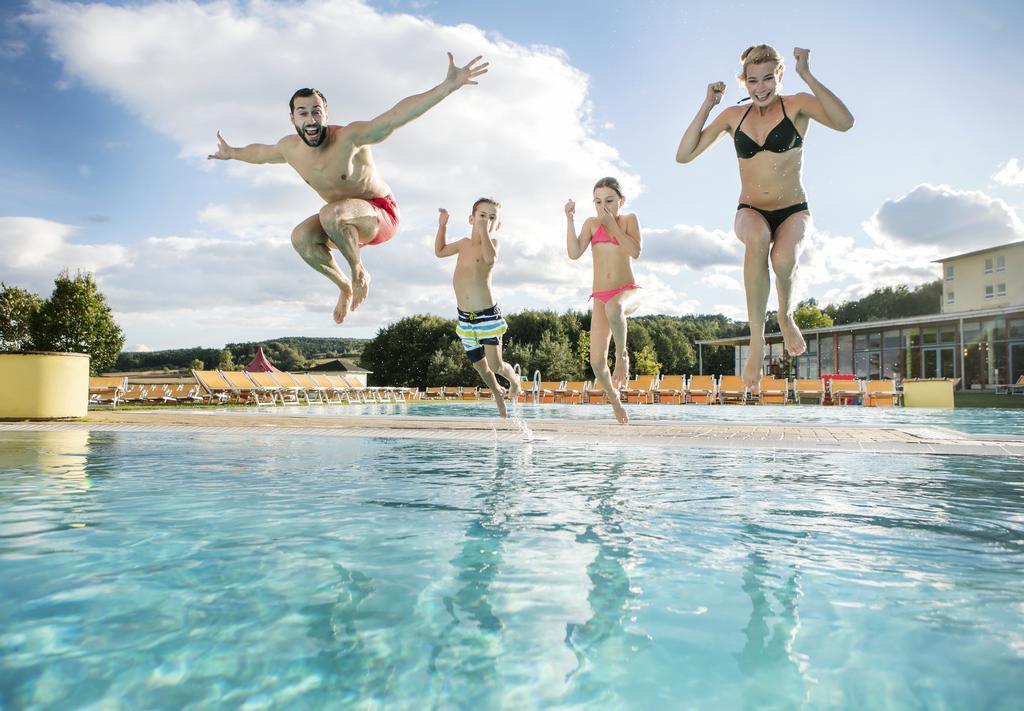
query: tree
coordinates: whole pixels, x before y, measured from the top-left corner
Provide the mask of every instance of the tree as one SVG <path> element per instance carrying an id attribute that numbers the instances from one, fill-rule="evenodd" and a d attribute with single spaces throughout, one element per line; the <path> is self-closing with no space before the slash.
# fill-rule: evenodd
<path id="1" fill-rule="evenodd" d="M 431 355 L 427 371 L 427 382 L 434 386 L 464 386 L 478 381 L 479 377 L 469 360 L 465 355 L 465 350 L 459 341 L 451 340 L 445 347 L 435 350 Z"/>
<path id="2" fill-rule="evenodd" d="M 833 318 L 818 308 L 816 304 L 812 303 L 805 303 L 798 306 L 794 312 L 794 319 L 800 329 L 804 329 L 827 328 L 833 325 Z"/>
<path id="3" fill-rule="evenodd" d="M 32 349 L 31 324 L 42 306 L 43 301 L 36 295 L 22 288 L 7 285 L 0 282 L 0 350 L 27 350 Z"/>
<path id="4" fill-rule="evenodd" d="M 285 343 L 275 341 L 264 345 L 264 351 L 268 359 L 277 367 L 282 370 L 289 371 L 300 370 L 304 368 L 306 364 L 305 359 L 299 351 L 294 347 Z"/>
<path id="5" fill-rule="evenodd" d="M 237 366 L 233 358 L 231 351 L 226 349 L 222 349 L 219 354 L 218 363 L 217 367 L 221 370 L 235 370 Z"/>
<path id="6" fill-rule="evenodd" d="M 653 345 L 649 343 L 634 355 L 634 375 L 658 375 L 661 371 L 661 365 L 657 359 L 657 354 Z"/>
<path id="7" fill-rule="evenodd" d="M 115 363 L 124 343 L 124 334 L 114 320 L 105 298 L 99 291 L 91 274 L 78 272 L 73 278 L 64 270 L 55 280 L 55 288 L 49 299 L 44 302 L 32 321 L 31 330 L 33 346 L 41 350 L 88 353 L 91 357 L 90 368 L 93 374 L 108 369 Z"/>
<path id="8" fill-rule="evenodd" d="M 573 380 L 577 378 L 578 374 L 576 363 L 570 344 L 566 336 L 560 332 L 555 333 L 545 332 L 541 336 L 535 351 L 535 367 L 541 371 L 543 380 Z"/>
<path id="9" fill-rule="evenodd" d="M 452 343 L 459 343 L 455 333 L 455 320 L 426 315 L 414 315 L 400 320 L 378 331 L 375 337 L 364 346 L 360 364 L 373 372 L 372 384 L 416 387 L 435 384 L 429 382 L 428 375 L 431 359 L 436 351 L 445 349 Z"/>
<path id="10" fill-rule="evenodd" d="M 205 370 L 205 365 L 203 360 L 199 359 L 195 359 L 190 362 L 189 367 L 192 370 Z"/>

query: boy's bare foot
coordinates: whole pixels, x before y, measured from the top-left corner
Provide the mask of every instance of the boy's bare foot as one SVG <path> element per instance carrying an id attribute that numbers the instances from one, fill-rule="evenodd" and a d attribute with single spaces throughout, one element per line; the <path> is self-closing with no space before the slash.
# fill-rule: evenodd
<path id="1" fill-rule="evenodd" d="M 500 396 L 495 397 L 495 400 L 498 411 L 501 418 L 508 418 L 507 410 L 505 402 L 504 397 Z"/>
<path id="2" fill-rule="evenodd" d="M 806 344 L 797 324 L 796 324 L 792 314 L 779 314 L 779 325 L 787 352 L 792 356 L 800 355 L 806 351 Z"/>
<path id="3" fill-rule="evenodd" d="M 620 400 L 617 391 L 609 399 L 616 418 L 619 424 L 628 424 L 629 418 Z"/>
<path id="4" fill-rule="evenodd" d="M 615 366 L 612 376 L 612 383 L 618 391 L 628 383 L 629 375 L 629 368 L 630 364 L 628 350 L 622 353 L 617 355 Z"/>
<path id="5" fill-rule="evenodd" d="M 742 378 L 745 386 L 750 388 L 758 386 L 763 372 L 764 342 L 751 339 L 750 352 L 747 360 L 742 372 Z"/>
<path id="6" fill-rule="evenodd" d="M 353 270 L 353 292 L 351 309 L 356 310 L 361 303 L 367 298 L 371 279 L 369 273 L 363 268 Z"/>
<path id="7" fill-rule="evenodd" d="M 352 287 L 345 285 L 340 287 L 340 293 L 338 301 L 333 313 L 334 320 L 337 324 L 341 324 L 347 316 L 350 310 L 352 303 Z"/>
<path id="8" fill-rule="evenodd" d="M 508 394 L 509 399 L 513 402 L 517 402 L 522 390 L 522 387 L 518 377 L 511 379 Z"/>

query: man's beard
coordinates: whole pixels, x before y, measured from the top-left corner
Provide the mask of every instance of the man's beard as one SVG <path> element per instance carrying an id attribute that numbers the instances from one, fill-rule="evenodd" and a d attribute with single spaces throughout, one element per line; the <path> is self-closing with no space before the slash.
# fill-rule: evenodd
<path id="1" fill-rule="evenodd" d="M 327 129 L 326 125 L 321 125 L 319 133 L 316 138 L 311 140 L 306 134 L 304 129 L 297 127 L 296 128 L 297 133 L 308 146 L 316 148 L 323 144 L 327 135 Z"/>

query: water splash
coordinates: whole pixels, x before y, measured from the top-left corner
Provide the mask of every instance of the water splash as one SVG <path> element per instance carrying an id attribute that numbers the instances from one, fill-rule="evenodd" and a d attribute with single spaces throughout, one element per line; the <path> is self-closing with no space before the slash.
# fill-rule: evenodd
<path id="1" fill-rule="evenodd" d="M 519 429 L 523 436 L 523 441 L 528 442 L 534 441 L 534 435 L 524 420 L 516 414 L 510 414 L 508 419 Z"/>

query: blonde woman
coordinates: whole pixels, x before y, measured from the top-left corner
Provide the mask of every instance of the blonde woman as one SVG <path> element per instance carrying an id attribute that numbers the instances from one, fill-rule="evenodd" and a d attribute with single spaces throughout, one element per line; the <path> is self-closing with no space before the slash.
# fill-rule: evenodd
<path id="1" fill-rule="evenodd" d="M 596 382 L 602 387 L 619 423 L 626 425 L 628 418 L 619 396 L 619 389 L 628 381 L 630 368 L 627 347 L 627 317 L 639 307 L 638 290 L 630 263 L 641 254 L 640 228 L 635 214 L 619 214 L 625 201 L 620 184 L 615 178 L 605 177 L 595 183 L 593 194 L 596 216 L 587 218 L 577 235 L 574 224 L 575 204 L 571 199 L 565 205 L 567 224 L 567 253 L 571 260 L 579 259 L 590 245 L 593 258 L 592 312 L 590 338 L 590 359 Z M 614 342 L 616 356 L 614 372 L 609 371 L 607 359 L 610 342 Z"/>
<path id="2" fill-rule="evenodd" d="M 741 375 L 748 386 L 757 384 L 762 373 L 765 317 L 770 286 L 769 263 L 775 273 L 780 327 L 788 354 L 796 356 L 806 351 L 806 345 L 793 316 L 793 287 L 802 241 L 811 229 L 811 216 L 801 178 L 803 144 L 811 119 L 831 129 L 847 132 L 854 124 L 853 116 L 841 100 L 811 74 L 808 49 L 794 48 L 797 73 L 812 91 L 785 96 L 780 93 L 785 64 L 779 52 L 766 44 L 749 47 L 741 56 L 742 69 L 738 77 L 752 105 L 727 108 L 705 127 L 713 108 L 723 99 L 725 82 L 709 83 L 703 104 L 681 138 L 676 157 L 679 163 L 691 162 L 725 133 L 732 135 L 740 171 L 741 189 L 734 225 L 735 234 L 745 246 L 744 281 L 751 337 L 750 353 Z"/>

